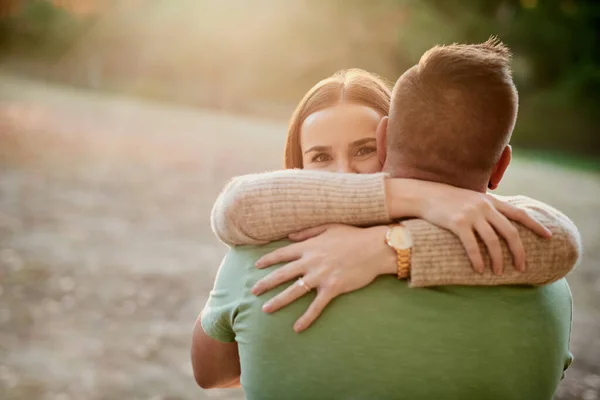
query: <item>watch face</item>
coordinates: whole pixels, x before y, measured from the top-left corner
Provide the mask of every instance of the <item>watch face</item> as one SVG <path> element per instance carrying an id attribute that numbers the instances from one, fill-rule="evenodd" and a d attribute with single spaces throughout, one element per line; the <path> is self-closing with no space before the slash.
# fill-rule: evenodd
<path id="1" fill-rule="evenodd" d="M 397 226 L 390 229 L 388 233 L 388 244 L 397 250 L 401 250 L 408 249 L 412 247 L 412 241 L 409 234 L 408 230 L 401 226 Z"/>

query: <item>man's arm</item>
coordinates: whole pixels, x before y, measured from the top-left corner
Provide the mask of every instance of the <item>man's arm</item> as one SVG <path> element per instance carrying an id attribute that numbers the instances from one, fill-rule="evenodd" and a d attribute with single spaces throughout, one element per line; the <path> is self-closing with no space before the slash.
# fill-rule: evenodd
<path id="1" fill-rule="evenodd" d="M 245 288 L 245 276 L 239 264 L 241 261 L 229 252 L 224 258 L 218 270 L 214 285 L 204 308 L 196 321 L 194 328 L 191 349 L 191 359 L 195 379 L 199 386 L 206 389 L 213 388 L 226 388 L 239 386 L 240 371 L 240 364 L 235 332 L 233 328 L 240 303 L 247 292 Z"/>
<path id="2" fill-rule="evenodd" d="M 206 334 L 201 324 L 201 317 L 197 318 L 194 328 L 191 351 L 191 361 L 195 380 L 200 387 L 205 389 L 218 388 L 230 388 L 239 387 L 239 380 L 241 372 L 239 360 L 238 347 L 236 342 L 226 343 L 212 338 Z"/>

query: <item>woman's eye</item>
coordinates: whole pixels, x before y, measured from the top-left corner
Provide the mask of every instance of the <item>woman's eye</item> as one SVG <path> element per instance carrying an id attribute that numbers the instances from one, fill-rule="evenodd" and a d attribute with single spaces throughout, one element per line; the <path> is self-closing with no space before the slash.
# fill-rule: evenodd
<path id="1" fill-rule="evenodd" d="M 376 152 L 376 148 L 367 146 L 361 148 L 356 152 L 356 156 L 363 156 Z"/>
<path id="2" fill-rule="evenodd" d="M 324 153 L 320 153 L 320 154 L 315 155 L 312 160 L 312 162 L 326 162 L 331 160 L 332 159 L 329 155 Z"/>

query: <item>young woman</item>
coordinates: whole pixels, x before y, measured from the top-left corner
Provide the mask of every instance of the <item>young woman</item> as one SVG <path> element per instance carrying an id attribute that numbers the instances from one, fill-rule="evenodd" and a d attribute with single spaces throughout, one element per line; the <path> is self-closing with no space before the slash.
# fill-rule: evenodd
<path id="1" fill-rule="evenodd" d="M 574 266 L 579 256 L 580 242 L 576 228 L 568 218 L 550 207 L 522 196 L 500 199 L 496 197 L 437 183 L 405 179 L 392 179 L 381 173 L 382 163 L 377 151 L 376 129 L 381 119 L 389 114 L 390 90 L 380 78 L 363 70 L 353 69 L 340 72 L 318 83 L 302 99 L 290 121 L 284 156 L 286 170 L 238 177 L 229 183 L 216 201 L 212 216 L 213 229 L 220 239 L 231 245 L 260 244 L 288 237 L 297 242 L 267 255 L 257 262 L 259 269 L 281 262 L 289 263 L 257 283 L 252 292 L 258 295 L 298 276 L 298 285 L 293 285 L 266 303 L 263 309 L 272 313 L 313 289 L 318 293 L 313 303 L 293 328 L 298 331 L 305 329 L 316 319 L 326 305 L 338 295 L 364 287 L 380 274 L 396 274 L 397 256 L 386 243 L 387 224 L 401 218 L 416 218 L 402 223 L 412 242 L 410 266 L 410 282 L 413 287 L 453 285 L 545 284 L 564 277 Z M 477 236 L 488 250 L 482 255 Z M 503 269 L 504 264 L 513 264 L 514 268 Z M 361 229 L 348 225 L 373 227 Z"/>

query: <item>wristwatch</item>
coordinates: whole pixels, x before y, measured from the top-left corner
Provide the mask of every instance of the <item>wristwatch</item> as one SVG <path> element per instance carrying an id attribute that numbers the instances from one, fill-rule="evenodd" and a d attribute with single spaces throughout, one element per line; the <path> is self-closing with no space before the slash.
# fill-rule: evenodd
<path id="1" fill-rule="evenodd" d="M 410 274 L 411 259 L 412 239 L 409 230 L 400 223 L 390 226 L 386 234 L 386 242 L 397 254 L 397 275 L 398 279 L 404 279 L 409 278 Z"/>

